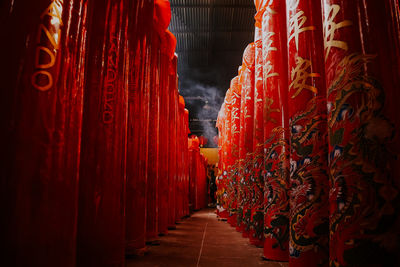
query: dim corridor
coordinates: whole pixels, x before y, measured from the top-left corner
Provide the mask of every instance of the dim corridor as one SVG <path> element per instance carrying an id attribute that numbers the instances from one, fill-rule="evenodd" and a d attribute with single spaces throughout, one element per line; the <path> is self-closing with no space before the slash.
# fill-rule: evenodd
<path id="1" fill-rule="evenodd" d="M 195 213 L 189 218 L 185 219 L 178 224 L 175 230 L 169 231 L 168 235 L 160 237 L 160 246 L 149 246 L 147 253 L 143 256 L 138 256 L 126 260 L 126 266 L 131 267 L 138 266 L 142 267 L 151 266 L 183 266 L 187 267 L 194 266 L 204 266 L 209 267 L 216 266 L 220 267 L 225 266 L 256 266 L 279 267 L 288 266 L 287 263 L 273 262 L 263 261 L 261 258 L 263 250 L 250 245 L 247 238 L 243 238 L 238 232 L 227 223 L 222 221 L 218 221 L 213 209 L 205 209 Z"/>

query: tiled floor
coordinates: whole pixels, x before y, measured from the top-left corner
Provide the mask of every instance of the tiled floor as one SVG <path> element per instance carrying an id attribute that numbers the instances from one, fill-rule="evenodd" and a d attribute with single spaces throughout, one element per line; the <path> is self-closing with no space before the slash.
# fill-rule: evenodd
<path id="1" fill-rule="evenodd" d="M 229 226 L 226 222 L 218 221 L 213 209 L 199 211 L 177 225 L 177 229 L 170 231 L 167 236 L 160 237 L 160 246 L 150 246 L 146 255 L 128 259 L 126 265 L 128 267 L 138 266 L 142 267 L 151 266 L 183 266 L 187 267 L 192 266 L 214 266 L 221 267 L 225 266 L 234 267 L 260 266 L 275 267 L 284 267 L 289 266 L 285 263 L 269 262 L 261 260 L 262 253 L 262 249 L 254 247 L 233 228 Z"/>

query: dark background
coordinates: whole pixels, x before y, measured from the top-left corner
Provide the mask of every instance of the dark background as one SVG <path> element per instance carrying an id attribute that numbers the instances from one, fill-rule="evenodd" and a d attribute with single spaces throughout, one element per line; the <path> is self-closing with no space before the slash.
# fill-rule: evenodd
<path id="1" fill-rule="evenodd" d="M 216 147 L 212 139 L 218 133 L 215 124 L 220 107 L 231 80 L 237 74 L 238 68 L 241 64 L 243 52 L 248 43 L 253 42 L 254 38 L 254 16 L 256 12 L 253 1 L 249 0 L 170 0 L 172 17 L 169 29 L 177 38 L 178 69 L 180 94 L 184 96 L 190 119 L 189 126 L 192 134 L 203 135 L 209 140 L 207 147 Z"/>

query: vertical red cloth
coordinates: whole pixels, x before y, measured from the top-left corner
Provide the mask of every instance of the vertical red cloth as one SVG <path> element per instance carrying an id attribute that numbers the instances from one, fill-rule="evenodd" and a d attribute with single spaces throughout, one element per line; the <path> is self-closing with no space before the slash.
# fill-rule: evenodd
<path id="1" fill-rule="evenodd" d="M 264 73 L 263 77 L 264 87 L 264 109 L 265 171 L 265 176 L 264 203 L 265 210 L 264 225 L 265 241 L 264 246 L 264 257 L 271 260 L 287 261 L 289 257 L 289 176 L 288 168 L 289 166 L 288 156 L 289 151 L 288 110 L 288 101 L 287 96 L 288 84 L 286 22 L 286 15 L 285 2 L 281 1 L 270 1 L 268 4 L 263 6 L 262 24 L 263 44 L 263 63 Z"/>
<path id="2" fill-rule="evenodd" d="M 264 225 L 263 221 L 264 215 L 264 205 L 263 201 L 264 189 L 264 181 L 262 169 L 263 169 L 264 132 L 263 125 L 263 72 L 262 37 L 262 31 L 260 27 L 255 27 L 255 58 L 254 103 L 253 134 L 253 155 L 251 160 L 252 168 L 252 184 L 251 182 L 252 193 L 250 199 L 250 207 L 251 211 L 250 220 L 250 233 L 249 237 L 252 244 L 262 248 L 264 238 L 263 231 Z"/>
<path id="3" fill-rule="evenodd" d="M 396 235 L 399 231 L 399 199 L 400 143 L 399 132 L 400 122 L 399 101 L 400 71 L 399 8 L 398 1 L 346 1 L 324 0 L 324 26 L 326 79 L 327 85 L 329 144 L 330 200 L 330 265 L 335 266 L 400 266 L 398 253 L 399 247 Z"/>
<path id="4" fill-rule="evenodd" d="M 232 163 L 231 159 L 232 157 L 231 136 L 232 118 L 231 114 L 232 106 L 232 91 L 233 90 L 229 89 L 226 94 L 225 102 L 224 117 L 224 125 L 223 129 L 224 143 L 223 149 L 224 153 L 224 172 L 222 177 L 223 181 L 223 199 L 223 208 L 225 211 L 225 216 L 227 211 L 230 214 L 228 218 L 229 223 L 233 226 L 236 224 L 236 193 L 235 195 L 236 187 L 236 183 L 231 178 L 230 174 Z"/>
<path id="5" fill-rule="evenodd" d="M 188 145 L 189 147 L 188 140 L 188 134 L 190 133 L 189 126 L 189 113 L 188 109 L 185 108 L 184 123 L 184 134 L 183 132 L 184 144 L 183 149 L 185 150 L 185 154 L 184 158 L 185 162 L 184 161 L 185 167 L 185 214 L 183 215 L 187 216 L 190 214 L 189 207 L 189 197 L 190 193 L 189 188 L 189 180 L 190 182 L 189 173 L 190 163 L 189 152 Z"/>
<path id="6" fill-rule="evenodd" d="M 289 262 L 291 266 L 313 266 L 327 264 L 328 254 L 328 195 L 329 191 L 327 168 L 326 92 L 323 55 L 322 23 L 320 2 L 312 2 L 305 0 L 291 0 L 286 7 L 287 13 L 287 28 L 288 48 L 289 88 L 288 100 L 290 127 L 291 134 L 290 139 L 290 236 L 289 246 L 290 256 Z"/>
<path id="7" fill-rule="evenodd" d="M 161 51 L 161 70 L 162 78 L 160 82 L 160 129 L 159 127 L 160 134 L 160 138 L 159 183 L 159 232 L 165 234 L 167 233 L 169 208 L 169 171 L 170 167 L 169 164 L 170 150 L 171 148 L 169 139 L 171 134 L 169 129 L 170 125 L 170 118 L 169 113 L 171 108 L 170 105 L 170 79 L 176 80 L 170 73 L 171 66 L 176 44 L 176 38 L 167 30 L 163 35 Z"/>
<path id="8" fill-rule="evenodd" d="M 82 148 L 79 191 L 79 205 L 77 251 L 77 266 L 106 265 L 123 266 L 124 262 L 125 210 L 125 155 L 127 123 L 127 94 L 125 61 L 128 55 L 125 50 L 126 32 L 126 2 L 121 0 L 105 0 L 94 3 L 88 7 L 92 10 L 92 23 L 96 23 L 90 28 L 89 39 L 89 48 L 87 80 L 85 96 L 82 138 Z"/>
<path id="9" fill-rule="evenodd" d="M 178 171 L 177 175 L 178 179 L 177 190 L 177 203 L 176 219 L 179 220 L 183 217 L 184 201 L 184 197 L 183 199 L 184 194 L 183 192 L 184 188 L 183 181 L 184 161 L 183 157 L 184 153 L 183 142 L 183 123 L 185 104 L 184 98 L 180 95 L 178 95 L 178 101 L 177 124 L 177 167 Z"/>
<path id="10" fill-rule="evenodd" d="M 251 168 L 250 153 L 252 153 L 253 147 L 254 99 L 254 84 L 255 52 L 255 46 L 253 42 L 246 47 L 243 56 L 243 60 L 242 71 L 240 76 L 241 86 L 241 95 L 240 122 L 240 131 L 239 154 L 240 165 L 238 186 L 239 190 L 238 201 L 238 223 L 244 236 L 248 236 L 250 229 L 250 220 L 251 210 L 249 206 L 251 194 Z M 242 217 L 240 222 L 240 216 Z"/>
<path id="11" fill-rule="evenodd" d="M 78 184 L 83 96 L 86 50 L 87 10 L 85 1 L 47 1 L 30 2 L 22 1 L 3 1 L 0 31 L 3 41 L 0 46 L 4 63 L 1 73 L 2 82 L 1 89 L 1 143 L 2 151 L 0 172 L 1 228 L 1 261 L 4 266 L 74 266 L 76 251 Z"/>
<path id="12" fill-rule="evenodd" d="M 150 241 L 156 239 L 158 235 L 158 188 L 159 166 L 158 158 L 159 148 L 159 94 L 160 90 L 159 75 L 160 67 L 159 63 L 160 57 L 160 38 L 157 33 L 154 32 L 152 38 L 151 63 L 150 61 L 151 67 L 150 100 L 149 107 L 150 111 L 149 115 L 148 146 L 147 186 L 146 189 L 146 241 Z"/>
<path id="13" fill-rule="evenodd" d="M 233 207 L 235 209 L 231 212 L 234 213 L 231 217 L 233 217 L 230 223 L 231 225 L 236 227 L 238 218 L 237 217 L 238 212 L 237 208 L 238 190 L 238 175 L 239 167 L 238 163 L 239 157 L 239 150 L 240 128 L 240 119 L 241 97 L 241 88 L 239 84 L 239 77 L 237 76 L 231 80 L 231 109 L 231 125 L 230 132 L 231 136 L 230 141 L 230 148 L 231 150 L 229 162 L 231 166 L 230 179 L 234 185 Z"/>
<path id="14" fill-rule="evenodd" d="M 168 143 L 169 147 L 169 156 L 168 161 L 169 167 L 168 171 L 169 181 L 169 196 L 168 223 L 168 227 L 175 227 L 176 216 L 175 215 L 176 204 L 175 199 L 176 173 L 177 169 L 176 164 L 177 164 L 176 159 L 176 124 L 177 102 L 177 83 L 176 79 L 177 63 L 177 57 L 175 55 L 170 66 L 169 91 L 169 141 Z"/>
<path id="15" fill-rule="evenodd" d="M 226 141 L 230 139 L 226 136 L 231 132 L 226 130 L 226 126 L 230 119 L 227 119 L 228 114 L 230 117 L 230 110 L 228 111 L 230 100 L 231 91 L 232 90 L 228 89 L 223 103 L 217 119 L 216 126 L 218 127 L 219 131 L 218 147 L 219 159 L 218 167 L 219 171 L 218 176 L 216 180 L 217 189 L 216 193 L 217 207 L 217 214 L 220 218 L 227 219 L 229 215 L 228 214 L 226 203 L 226 196 L 227 191 L 225 175 L 226 171 L 226 162 L 227 158 L 226 151 Z"/>
<path id="16" fill-rule="evenodd" d="M 129 27 L 129 51 L 132 56 L 130 60 L 129 80 L 128 123 L 127 154 L 127 163 L 126 177 L 127 181 L 126 194 L 126 235 L 125 239 L 126 247 L 126 254 L 134 254 L 145 245 L 146 217 L 146 192 L 148 149 L 148 129 L 149 107 L 150 74 L 151 50 L 151 20 L 153 12 L 153 0 L 144 0 L 135 3 L 137 7 L 138 18 L 135 12 L 130 12 Z"/>
<path id="17" fill-rule="evenodd" d="M 158 210 L 159 214 L 158 221 L 158 229 L 160 233 L 165 234 L 167 233 L 168 221 L 168 167 L 169 146 L 168 142 L 169 138 L 168 123 L 169 115 L 169 86 L 169 68 L 170 60 L 168 55 L 163 52 L 161 55 L 161 67 L 160 90 L 160 113 L 159 136 L 159 145 L 160 143 L 159 152 L 159 203 Z M 164 42 L 162 45 L 166 45 Z"/>

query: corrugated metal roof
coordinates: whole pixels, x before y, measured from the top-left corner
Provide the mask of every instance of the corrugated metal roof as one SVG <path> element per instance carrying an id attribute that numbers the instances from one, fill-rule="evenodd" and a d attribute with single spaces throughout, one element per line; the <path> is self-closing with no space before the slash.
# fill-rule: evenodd
<path id="1" fill-rule="evenodd" d="M 172 17 L 169 29 L 177 38 L 178 69 L 180 84 L 179 88 L 180 92 L 186 99 L 186 105 L 190 112 L 190 130 L 197 135 L 204 135 L 210 140 L 213 134 L 209 130 L 214 127 L 218 111 L 231 79 L 237 75 L 237 70 L 242 61 L 243 51 L 248 44 L 254 40 L 254 16 L 256 12 L 253 0 L 170 0 Z M 206 105 L 213 107 L 214 112 L 204 112 Z"/>
<path id="2" fill-rule="evenodd" d="M 233 51 L 242 52 L 246 44 L 252 40 L 254 35 L 254 18 L 255 10 L 253 1 L 249 0 L 171 0 L 171 9 L 172 15 L 171 22 L 169 27 L 170 31 L 174 33 L 177 38 L 177 52 L 180 56 L 179 68 L 182 69 L 187 64 L 194 67 L 199 66 L 204 67 L 213 63 L 210 59 L 215 52 L 222 53 L 225 51 Z M 196 55 L 203 52 L 209 55 L 199 61 Z M 186 61 L 181 60 L 185 57 Z"/>

